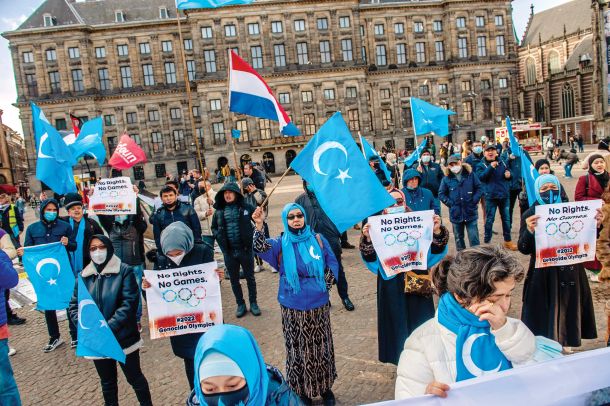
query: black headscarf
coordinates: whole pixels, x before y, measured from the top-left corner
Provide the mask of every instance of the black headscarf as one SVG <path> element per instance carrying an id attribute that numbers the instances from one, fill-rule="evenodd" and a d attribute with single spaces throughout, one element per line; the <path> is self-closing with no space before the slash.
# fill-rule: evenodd
<path id="1" fill-rule="evenodd" d="M 607 186 L 610 180 L 610 176 L 606 170 L 602 173 L 596 172 L 592 167 L 592 163 L 597 159 L 604 159 L 603 155 L 598 154 L 594 154 L 590 156 L 588 163 L 589 163 L 589 173 L 595 176 L 595 178 L 599 183 L 602 189 L 606 189 Z"/>
<path id="2" fill-rule="evenodd" d="M 546 165 L 550 167 L 548 168 L 551 168 L 551 166 L 550 162 L 546 159 L 543 158 L 536 161 L 536 162 L 534 165 L 536 170 L 539 170 L 542 165 Z M 553 174 L 555 173 L 551 170 L 550 173 Z"/>
<path id="3" fill-rule="evenodd" d="M 94 239 L 98 239 L 103 243 L 107 250 L 107 256 L 104 262 L 100 264 L 95 264 L 92 260 L 92 262 L 96 269 L 98 273 L 101 273 L 114 254 L 114 248 L 110 239 L 104 235 L 100 234 L 92 235 L 87 244 L 87 249 L 89 249 L 91 241 Z"/>

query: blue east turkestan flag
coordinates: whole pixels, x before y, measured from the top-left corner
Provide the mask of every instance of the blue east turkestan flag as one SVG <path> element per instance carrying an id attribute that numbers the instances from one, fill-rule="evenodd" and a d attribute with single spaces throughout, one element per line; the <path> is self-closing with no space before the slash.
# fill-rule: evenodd
<path id="1" fill-rule="evenodd" d="M 182 10 L 194 9 L 201 8 L 216 8 L 225 6 L 250 4 L 254 0 L 176 0 L 176 5 L 177 9 Z"/>
<path id="2" fill-rule="evenodd" d="M 102 140 L 103 134 L 103 124 L 101 116 L 84 123 L 77 138 L 75 140 L 69 147 L 75 161 L 84 156 L 89 156 L 95 158 L 98 162 L 100 166 L 104 163 L 106 156 L 106 148 L 105 148 Z"/>
<path id="3" fill-rule="evenodd" d="M 76 160 L 73 157 L 70 149 L 56 129 L 45 120 L 44 115 L 41 110 L 40 113 L 33 116 L 34 129 L 36 134 L 40 133 L 37 150 L 36 177 L 58 194 L 64 194 L 77 191 L 73 175 L 72 166 L 76 164 Z"/>
<path id="4" fill-rule="evenodd" d="M 508 116 L 506 119 L 506 124 L 509 135 L 509 140 L 511 151 L 516 157 L 521 159 L 521 173 L 523 181 L 525 185 L 529 204 L 532 205 L 536 202 L 536 198 L 535 181 L 539 175 L 536 169 L 519 144 L 513 133 L 512 124 Z"/>
<path id="5" fill-rule="evenodd" d="M 46 117 L 44 113 L 34 102 L 30 102 L 32 112 L 33 122 L 34 137 L 36 149 L 38 150 L 38 147 L 41 136 L 44 134 L 45 130 L 43 126 L 38 122 L 40 121 L 44 122 L 50 125 L 50 123 Z"/>
<path id="6" fill-rule="evenodd" d="M 59 242 L 54 243 L 25 247 L 24 250 L 23 262 L 25 270 L 37 296 L 37 310 L 59 310 L 66 309 L 72 296 L 74 289 L 74 276 L 65 247 Z"/>
<path id="7" fill-rule="evenodd" d="M 409 168 L 413 165 L 415 161 L 419 160 L 421 154 L 426 147 L 428 139 L 426 138 L 405 160 L 404 165 L 405 168 Z"/>
<path id="8" fill-rule="evenodd" d="M 435 106 L 417 98 L 411 97 L 411 109 L 415 136 L 419 136 L 433 132 L 436 135 L 444 137 L 449 134 L 448 116 L 456 114 L 453 111 Z"/>
<path id="9" fill-rule="evenodd" d="M 311 185 L 322 208 L 341 233 L 371 215 L 375 214 L 396 203 L 381 184 L 356 144 L 340 112 L 335 112 L 312 138 L 292 162 L 290 166 Z"/>
<path id="10" fill-rule="evenodd" d="M 97 305 L 93 300 L 82 279 L 79 274 L 78 279 L 78 324 L 77 328 L 78 342 L 76 351 L 76 355 L 85 357 L 89 356 L 96 357 L 111 358 L 124 364 L 126 357 L 124 352 Z"/>
<path id="11" fill-rule="evenodd" d="M 371 158 L 376 157 L 379 159 L 379 164 L 381 169 L 385 175 L 387 180 L 391 182 L 391 172 L 388 170 L 386 165 L 377 152 L 368 142 L 365 138 L 360 136 L 360 138 L 363 148 L 363 152 L 365 157 L 369 162 Z"/>
<path id="12" fill-rule="evenodd" d="M 233 139 L 239 139 L 240 137 L 240 130 L 235 129 L 231 129 L 231 134 Z"/>

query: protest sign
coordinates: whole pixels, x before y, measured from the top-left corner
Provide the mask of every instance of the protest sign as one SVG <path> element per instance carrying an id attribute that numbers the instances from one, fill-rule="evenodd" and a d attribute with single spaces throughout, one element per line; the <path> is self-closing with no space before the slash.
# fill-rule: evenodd
<path id="1" fill-rule="evenodd" d="M 101 179 L 96 183 L 93 194 L 90 199 L 89 208 L 95 215 L 109 215 L 132 214 L 136 214 L 136 195 L 133 189 L 133 186 L 129 177 L 119 177 L 108 179 Z"/>
<path id="2" fill-rule="evenodd" d="M 146 279 L 152 286 L 146 290 L 150 335 L 151 339 L 155 339 L 192 333 L 203 332 L 215 325 L 223 323 L 220 281 L 215 271 L 217 262 L 209 263 L 180 268 L 156 271 L 144 270 Z"/>
<path id="3" fill-rule="evenodd" d="M 370 231 L 372 242 L 380 262 L 387 276 L 393 276 L 399 273 L 414 270 L 427 270 L 427 256 L 433 237 L 433 210 L 426 211 L 392 214 L 369 217 Z"/>
<path id="4" fill-rule="evenodd" d="M 601 200 L 562 203 L 549 205 L 542 205 L 536 206 L 535 215 L 540 216 L 535 229 L 536 253 L 536 268 L 575 264 L 594 260 L 596 248 L 597 229 L 595 217 L 598 209 L 603 205 Z"/>

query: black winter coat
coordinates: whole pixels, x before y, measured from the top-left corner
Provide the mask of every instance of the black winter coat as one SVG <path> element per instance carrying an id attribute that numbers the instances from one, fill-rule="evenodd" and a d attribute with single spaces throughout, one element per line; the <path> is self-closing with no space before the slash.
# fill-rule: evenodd
<path id="1" fill-rule="evenodd" d="M 202 242 L 196 242 L 192 250 L 184 257 L 179 266 L 165 256 L 159 256 L 154 268 L 156 270 L 162 270 L 178 268 L 208 263 L 214 261 L 214 251 Z M 181 358 L 194 359 L 196 347 L 200 337 L 204 333 L 193 333 L 170 337 L 171 346 L 175 355 Z"/>
<path id="2" fill-rule="evenodd" d="M 192 206 L 179 201 L 177 201 L 177 205 L 174 210 L 169 210 L 164 207 L 162 207 L 156 211 L 152 219 L 154 239 L 157 247 L 160 247 L 160 236 L 163 230 L 173 222 L 180 221 L 186 224 L 193 232 L 195 241 L 201 241 L 201 226 L 197 214 Z"/>
<path id="3" fill-rule="evenodd" d="M 86 287 L 122 348 L 127 348 L 139 342 L 140 336 L 137 325 L 136 315 L 139 299 L 139 290 L 133 270 L 130 266 L 123 264 L 117 256 L 113 256 L 100 274 L 92 262 L 82 270 L 81 276 Z M 74 322 L 78 323 L 78 284 L 76 284 L 73 296 L 70 302 L 69 309 L 70 316 Z"/>
<path id="4" fill-rule="evenodd" d="M 142 214 L 139 204 L 136 215 L 129 215 L 126 221 L 122 224 L 115 222 L 115 216 L 111 215 L 104 215 L 98 216 L 103 227 L 112 243 L 116 255 L 125 263 L 132 266 L 140 265 L 145 262 L 143 239 L 143 235 L 147 228 L 147 224 Z"/>
<path id="5" fill-rule="evenodd" d="M 218 191 L 215 197 L 215 202 L 214 206 L 216 210 L 213 216 L 211 228 L 213 235 L 222 251 L 225 255 L 229 253 L 229 244 L 227 226 L 224 211 L 227 204 L 224 198 L 224 191 L 231 191 L 235 193 L 237 198 L 234 204 L 239 205 L 239 230 L 243 248 L 246 253 L 252 252 L 253 238 L 254 229 L 251 217 L 256 207 L 253 207 L 246 203 L 244 198 L 236 183 L 227 183 Z"/>

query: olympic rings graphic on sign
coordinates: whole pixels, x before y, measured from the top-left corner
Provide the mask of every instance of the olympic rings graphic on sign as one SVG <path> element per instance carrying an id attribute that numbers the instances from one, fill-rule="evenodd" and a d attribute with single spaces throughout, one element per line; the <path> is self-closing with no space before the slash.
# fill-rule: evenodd
<path id="1" fill-rule="evenodd" d="M 422 232 L 418 230 L 412 230 L 410 231 L 403 231 L 396 235 L 392 234 L 388 234 L 384 237 L 384 241 L 386 246 L 391 246 L 395 244 L 405 245 L 410 246 L 414 246 L 421 237 L 422 239 Z"/>
<path id="2" fill-rule="evenodd" d="M 551 236 L 557 233 L 558 228 L 556 224 L 554 223 L 550 223 L 546 225 L 546 230 L 545 230 L 547 235 Z"/>
<path id="3" fill-rule="evenodd" d="M 576 232 L 578 232 L 582 231 L 584 227 L 584 223 L 580 220 L 576 220 L 572 225 L 572 230 Z"/>
<path id="4" fill-rule="evenodd" d="M 204 286 L 201 285 L 196 287 L 192 290 L 186 287 L 183 287 L 177 292 L 171 289 L 168 289 L 162 292 L 162 297 L 165 302 L 170 303 L 177 301 L 182 304 L 188 306 L 193 307 L 197 307 L 206 296 L 206 290 Z"/>
<path id="5" fill-rule="evenodd" d="M 572 226 L 567 222 L 563 222 L 561 223 L 560 223 L 558 228 L 560 233 L 562 234 L 566 234 L 571 230 Z"/>
<path id="6" fill-rule="evenodd" d="M 409 237 L 407 233 L 405 232 L 400 232 L 396 238 L 396 239 L 398 243 L 402 243 L 402 244 L 406 243 Z"/>
<path id="7" fill-rule="evenodd" d="M 204 299 L 206 296 L 206 291 L 205 287 L 201 286 L 197 286 L 194 290 L 193 288 L 193 296 L 198 299 Z"/>
<path id="8" fill-rule="evenodd" d="M 162 294 L 163 299 L 167 302 L 170 303 L 175 301 L 177 297 L 177 295 L 175 291 L 171 290 L 165 290 Z"/>
<path id="9" fill-rule="evenodd" d="M 187 301 L 193 296 L 193 294 L 189 288 L 183 287 L 178 292 L 178 296 L 181 300 L 186 302 Z"/>
<path id="10" fill-rule="evenodd" d="M 561 222 L 559 225 L 553 222 L 546 224 L 545 231 L 548 236 L 554 236 L 559 239 L 569 239 L 571 240 L 577 238 L 578 232 L 582 231 L 584 227 L 584 223 L 580 220 L 577 220 L 572 224 L 566 221 Z"/>
<path id="11" fill-rule="evenodd" d="M 386 246 L 391 246 L 395 244 L 396 242 L 396 236 L 392 235 L 394 234 L 389 234 L 384 237 L 384 241 Z"/>

